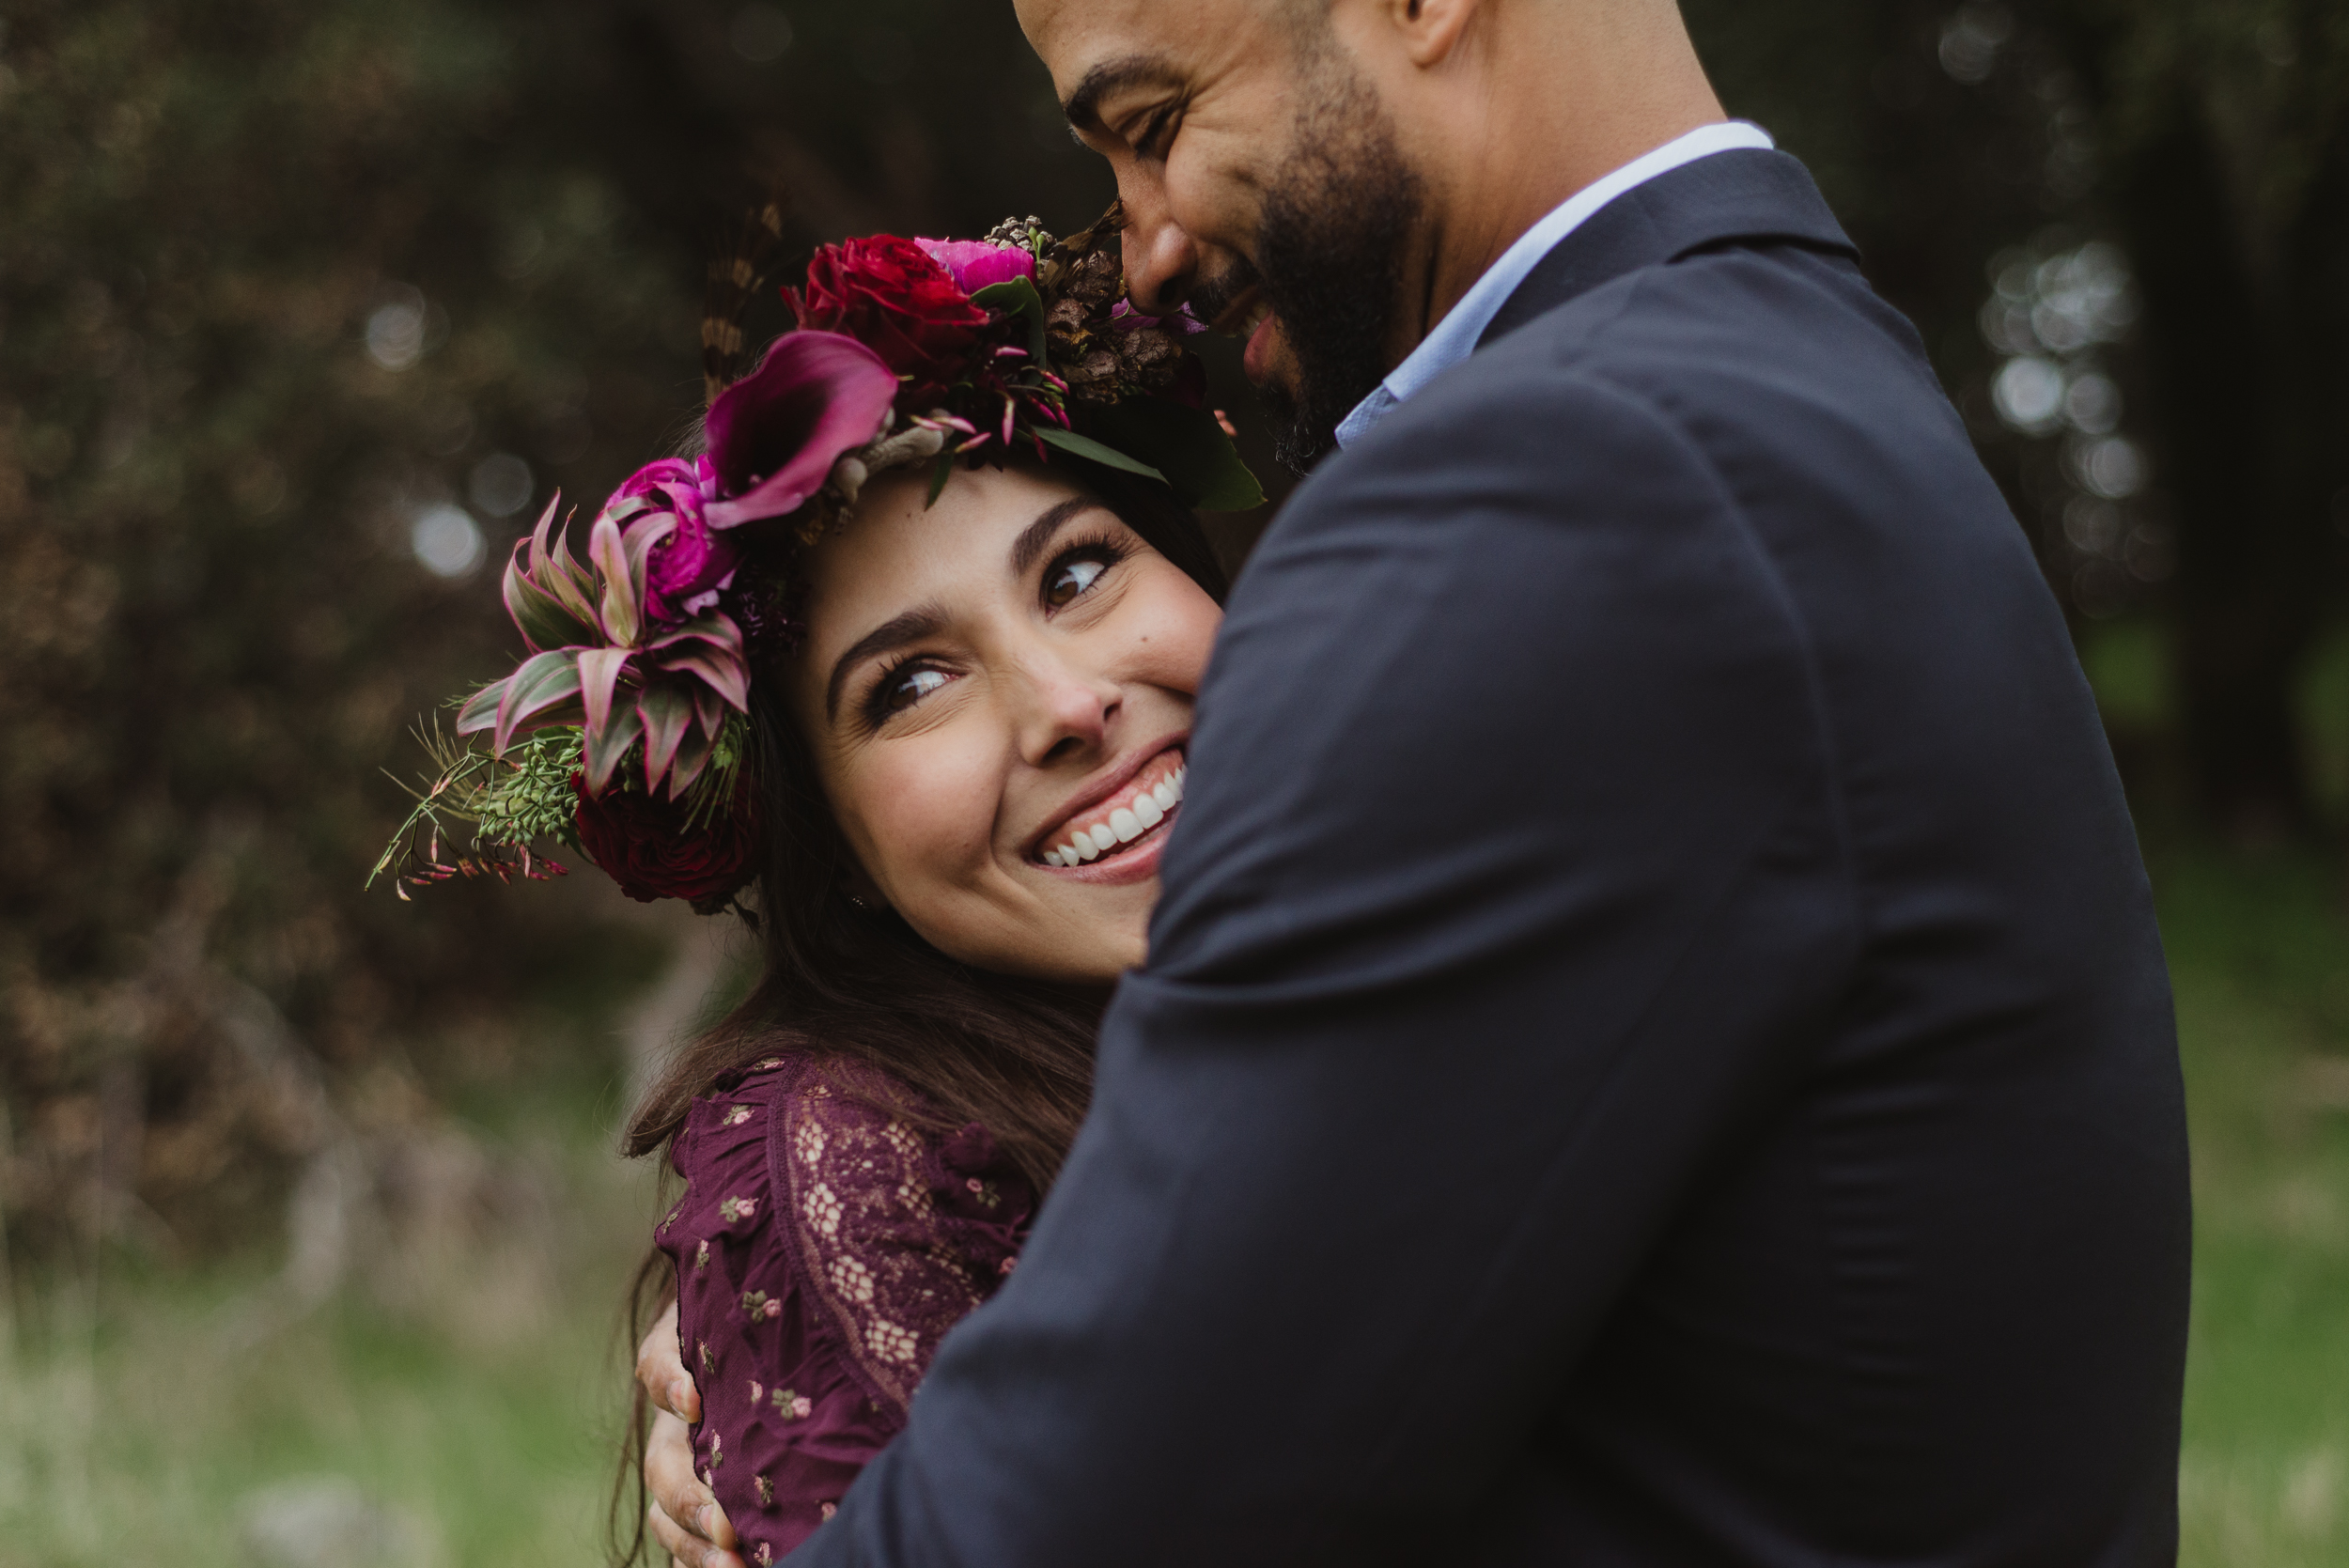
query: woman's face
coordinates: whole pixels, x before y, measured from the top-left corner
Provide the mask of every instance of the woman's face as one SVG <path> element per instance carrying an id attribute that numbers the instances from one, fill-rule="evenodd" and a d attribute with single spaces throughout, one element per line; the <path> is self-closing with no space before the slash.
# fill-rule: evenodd
<path id="1" fill-rule="evenodd" d="M 1141 960 L 1162 847 L 1179 806 L 1193 700 L 1221 613 L 1207 594 L 1092 497 L 1044 472 L 960 471 L 926 511 L 926 475 L 890 474 L 866 487 L 851 525 L 809 554 L 806 643 L 795 661 L 789 694 L 839 825 L 870 883 L 859 895 L 885 902 L 939 950 L 981 969 L 1065 981 L 1107 982 Z"/>

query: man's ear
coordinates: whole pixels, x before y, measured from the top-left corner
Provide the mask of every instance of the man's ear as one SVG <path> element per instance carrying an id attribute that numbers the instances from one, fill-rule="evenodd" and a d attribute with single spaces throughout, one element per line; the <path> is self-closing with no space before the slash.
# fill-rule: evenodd
<path id="1" fill-rule="evenodd" d="M 1439 65 L 1450 56 L 1475 14 L 1482 8 L 1483 0 L 1385 0 L 1391 23 L 1403 36 L 1406 51 L 1413 64 L 1423 69 Z"/>

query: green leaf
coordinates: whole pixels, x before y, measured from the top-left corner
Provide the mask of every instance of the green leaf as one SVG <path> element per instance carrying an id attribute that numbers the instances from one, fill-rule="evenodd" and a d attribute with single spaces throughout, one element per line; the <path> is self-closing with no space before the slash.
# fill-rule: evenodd
<path id="1" fill-rule="evenodd" d="M 643 735 L 642 721 L 637 706 L 633 704 L 614 708 L 610 722 L 599 731 L 586 736 L 585 754 L 587 785 L 590 793 L 600 794 L 629 751 Z"/>
<path id="2" fill-rule="evenodd" d="M 1136 474 L 1167 484 L 1180 491 L 1161 471 L 1100 442 L 1053 426 L 1035 426 L 1032 432 L 1050 445 L 1063 449 L 1072 455 L 1112 468 Z"/>
<path id="3" fill-rule="evenodd" d="M 509 677 L 486 684 L 474 692 L 460 708 L 456 723 L 456 734 L 464 737 L 494 726 Z"/>
<path id="4" fill-rule="evenodd" d="M 646 753 L 646 777 L 647 793 L 655 790 L 676 755 L 695 716 L 692 698 L 684 682 L 648 681 L 638 697 L 638 711 L 644 722 Z"/>
<path id="5" fill-rule="evenodd" d="M 554 650 L 535 655 L 521 665 L 506 682 L 504 695 L 497 710 L 492 750 L 501 753 L 506 749 L 515 731 L 533 716 L 581 694 L 581 678 L 578 650 Z"/>
<path id="6" fill-rule="evenodd" d="M 519 562 L 509 563 L 504 582 L 504 598 L 510 615 L 531 647 L 539 651 L 597 642 L 598 630 L 572 613 L 561 601 L 531 582 L 521 572 Z"/>
<path id="7" fill-rule="evenodd" d="M 970 297 L 982 307 L 1026 318 L 1028 328 L 1028 348 L 1034 363 L 1041 368 L 1047 365 L 1046 313 L 1042 300 L 1033 281 L 1025 277 L 1017 277 L 981 288 Z"/>
<path id="8" fill-rule="evenodd" d="M 1137 397 L 1090 411 L 1089 426 L 1099 441 L 1130 457 L 1125 467 L 1146 463 L 1154 466 L 1185 505 L 1207 511 L 1240 511 L 1265 504 L 1264 489 L 1209 411 L 1161 397 Z"/>
<path id="9" fill-rule="evenodd" d="M 933 505 L 953 474 L 957 459 L 956 454 L 950 451 L 941 453 L 934 466 L 925 503 L 925 511 Z"/>

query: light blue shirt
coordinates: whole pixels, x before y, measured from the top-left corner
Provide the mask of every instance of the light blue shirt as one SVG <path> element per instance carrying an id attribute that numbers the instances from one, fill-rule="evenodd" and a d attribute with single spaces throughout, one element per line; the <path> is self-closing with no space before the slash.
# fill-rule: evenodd
<path id="1" fill-rule="evenodd" d="M 1642 184 L 1700 159 L 1734 149 L 1774 149 L 1775 142 L 1762 128 L 1744 121 L 1705 125 L 1635 160 L 1579 191 L 1530 227 L 1487 269 L 1410 354 L 1339 426 L 1335 435 L 1340 447 L 1352 445 L 1368 433 L 1389 411 L 1422 389 L 1439 373 L 1467 359 L 1497 313 L 1542 258 L 1562 241 L 1611 201 Z"/>

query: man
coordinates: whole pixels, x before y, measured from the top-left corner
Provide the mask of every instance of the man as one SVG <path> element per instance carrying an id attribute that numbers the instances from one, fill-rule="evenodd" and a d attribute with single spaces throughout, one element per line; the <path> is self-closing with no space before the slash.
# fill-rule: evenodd
<path id="1" fill-rule="evenodd" d="M 1875 298 L 1801 166 L 1723 117 L 1669 0 L 1020 0 L 1079 134 L 1116 167 L 1136 303 L 1193 308 L 1236 331 L 1300 463 L 1328 451 L 1251 561 L 1202 698 L 1192 781 L 1144 968 L 1124 986 L 1105 1025 L 1095 1109 L 1017 1275 L 943 1346 L 904 1432 L 794 1561 L 853 1564 L 2140 1564 L 2170 1562 L 2188 1231 L 2182 1104 L 2166 978 L 2131 823 L 2060 616 L 1907 324 Z M 721 1531 L 670 1446 L 650 1468 L 667 1514 Z"/>

